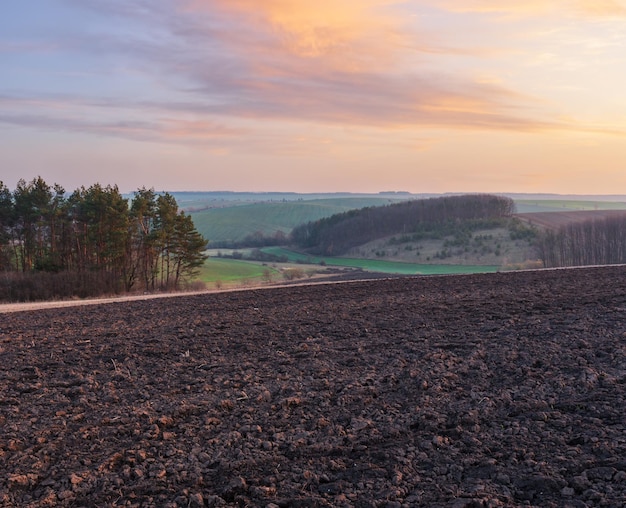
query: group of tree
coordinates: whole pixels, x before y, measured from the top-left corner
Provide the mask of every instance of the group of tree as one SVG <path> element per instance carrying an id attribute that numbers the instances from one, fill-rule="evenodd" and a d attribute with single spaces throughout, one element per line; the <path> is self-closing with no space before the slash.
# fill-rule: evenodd
<path id="1" fill-rule="evenodd" d="M 175 199 L 169 193 L 159 194 L 144 188 L 135 192 L 132 199 L 124 198 L 116 186 L 95 184 L 87 188 L 82 187 L 69 194 L 59 185 L 50 186 L 39 176 L 29 182 L 20 179 L 13 193 L 0 181 L 0 299 L 15 300 L 94 295 L 137 290 L 175 289 L 195 274 L 205 259 L 206 240 L 197 232 L 190 216 L 179 210 Z"/>
<path id="2" fill-rule="evenodd" d="M 468 221 L 496 220 L 510 217 L 515 210 L 515 204 L 510 198 L 486 194 L 450 196 L 402 202 L 379 207 L 369 207 L 338 214 L 296 227 L 291 234 L 291 239 L 294 244 L 312 253 L 322 255 L 340 255 L 352 248 L 382 237 L 399 234 L 409 235 L 435 227 Z"/>
<path id="3" fill-rule="evenodd" d="M 538 239 L 538 247 L 539 253 L 545 267 L 561 267 L 626 263 L 626 214 L 622 215 L 566 224 L 555 230 L 545 230 Z"/>
<path id="4" fill-rule="evenodd" d="M 288 236 L 281 230 L 277 230 L 273 233 L 275 234 L 267 235 L 260 231 L 255 231 L 254 233 L 246 235 L 242 240 L 223 240 L 215 242 L 211 242 L 212 249 L 231 249 L 254 248 L 261 249 L 259 248 L 274 246 L 280 246 L 288 243 Z"/>

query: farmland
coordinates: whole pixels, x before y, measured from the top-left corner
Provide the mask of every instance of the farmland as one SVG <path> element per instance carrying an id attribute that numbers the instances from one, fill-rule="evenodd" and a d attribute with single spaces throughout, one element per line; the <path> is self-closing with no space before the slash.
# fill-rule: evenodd
<path id="1" fill-rule="evenodd" d="M 624 267 L 435 277 L 421 277 L 219 293 L 6 314 L 0 323 L 0 346 L 4 367 L 0 372 L 0 469 L 0 505 L 35 508 L 90 506 L 237 507 L 326 507 L 621 506 L 626 496 L 626 446 L 623 410 L 626 403 L 626 287 Z"/>
<path id="2" fill-rule="evenodd" d="M 591 198 L 586 200 L 580 199 L 552 199 L 516 199 L 517 211 L 520 213 L 548 212 L 586 211 L 619 210 L 626 210 L 626 201 L 609 201 L 599 200 Z"/>
<path id="3" fill-rule="evenodd" d="M 259 263 L 251 263 L 240 260 L 219 258 L 209 258 L 205 262 L 197 278 L 202 282 L 220 287 L 233 285 L 233 283 L 240 284 L 246 284 L 259 283 L 270 279 L 276 277 L 279 272 L 274 268 L 263 266 Z"/>
<path id="4" fill-rule="evenodd" d="M 319 265 L 336 266 L 361 269 L 366 271 L 383 273 L 412 275 L 421 274 L 421 275 L 455 273 L 479 273 L 496 271 L 498 266 L 473 266 L 451 265 L 440 265 L 399 262 L 371 259 L 360 258 L 338 257 L 311 256 L 282 248 L 267 248 L 263 251 L 279 256 L 285 256 L 292 262 L 296 262 Z"/>
<path id="5" fill-rule="evenodd" d="M 261 250 L 268 254 L 279 257 L 284 261 L 278 262 L 264 262 L 245 259 L 253 251 L 245 249 L 236 251 L 212 250 L 199 277 L 210 288 L 257 286 L 283 282 L 287 280 L 300 279 L 310 280 L 354 277 L 368 278 L 384 274 L 391 275 L 429 275 L 486 273 L 498 271 L 500 267 L 493 265 L 446 265 L 411 263 L 358 258 L 312 256 L 280 247 L 269 247 Z M 230 256 L 234 253 L 243 256 L 244 260 L 218 256 Z"/>
<path id="6" fill-rule="evenodd" d="M 323 272 L 321 265 L 358 269 L 370 272 L 406 274 L 468 273 L 538 267 L 541 263 L 530 236 L 523 238 L 511 237 L 511 231 L 504 227 L 473 231 L 472 237 L 461 246 L 455 237 L 434 238 L 402 243 L 397 236 L 387 236 L 352 249 L 342 257 L 316 257 L 277 247 L 265 247 L 264 252 L 287 257 L 290 263 L 269 267 L 278 270 L 294 263 L 305 264 L 308 277 L 313 272 Z M 220 242 L 238 241 L 255 234 L 273 236 L 278 232 L 286 236 L 294 226 L 355 208 L 385 204 L 419 196 L 403 195 L 319 195 L 275 194 L 263 195 L 230 193 L 214 195 L 211 202 L 202 201 L 202 195 L 190 194 L 180 198 L 182 206 L 189 206 L 197 226 L 208 238 L 210 247 L 219 246 Z M 587 198 L 583 199 L 550 197 L 526 199 L 516 196 L 518 218 L 533 226 L 555 228 L 565 223 L 594 217 L 598 218 L 620 213 L 626 206 L 626 201 Z M 221 265 L 211 258 L 201 278 L 211 286 L 217 282 L 221 284 L 257 284 L 267 280 L 267 267 L 260 263 L 251 263 L 247 273 L 237 274 L 243 265 Z M 212 255 L 230 250 L 212 248 Z M 271 274 L 273 280 L 281 279 L 278 271 Z M 220 265 L 225 269 L 224 277 L 219 274 Z M 244 248 L 238 251 L 247 255 L 250 251 Z"/>
<path id="7" fill-rule="evenodd" d="M 190 213 L 198 230 L 207 238 L 212 246 L 230 242 L 242 241 L 248 236 L 260 233 L 266 236 L 274 236 L 278 231 L 288 235 L 295 226 L 349 210 L 371 206 L 378 206 L 395 201 L 392 197 L 372 197 L 347 197 L 305 200 L 288 200 L 277 202 L 239 203 L 229 206 L 223 205 L 196 211 L 192 210 Z"/>
<path id="8" fill-rule="evenodd" d="M 247 236 L 261 233 L 266 236 L 273 236 L 278 231 L 288 234 L 295 226 L 346 211 L 369 206 L 378 206 L 411 199 L 421 199 L 435 196 L 429 195 L 401 194 L 306 194 L 284 193 L 237 193 L 233 192 L 197 193 L 173 193 L 182 208 L 190 213 L 198 230 L 207 238 L 212 246 L 221 246 L 223 242 L 241 241 Z M 583 199 L 548 196 L 543 198 L 525 199 L 521 196 L 516 196 L 515 201 L 518 213 L 543 212 L 557 212 L 581 210 L 615 210 L 626 209 L 626 201 L 597 199 L 590 197 Z"/>
<path id="9" fill-rule="evenodd" d="M 530 224 L 550 229 L 557 229 L 562 226 L 572 223 L 578 223 L 590 220 L 602 220 L 607 218 L 624 216 L 626 213 L 625 209 L 615 210 L 594 210 L 549 212 L 524 213 L 515 215 L 520 219 Z"/>

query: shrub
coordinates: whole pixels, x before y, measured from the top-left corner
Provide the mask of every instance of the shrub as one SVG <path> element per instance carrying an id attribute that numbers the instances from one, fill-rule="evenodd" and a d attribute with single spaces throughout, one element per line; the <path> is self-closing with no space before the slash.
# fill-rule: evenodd
<path id="1" fill-rule="evenodd" d="M 273 278 L 273 271 L 268 268 L 265 268 L 263 271 L 263 276 L 262 274 L 263 280 L 264 280 L 269 283 L 272 282 Z"/>
<path id="2" fill-rule="evenodd" d="M 194 281 L 189 281 L 185 282 L 183 286 L 185 290 L 194 291 L 202 291 L 206 290 L 206 285 L 203 281 L 197 280 L 192 280 Z"/>
<path id="3" fill-rule="evenodd" d="M 283 271 L 283 277 L 287 280 L 292 280 L 299 279 L 303 278 L 305 274 L 304 272 L 305 271 L 300 268 L 288 268 L 284 270 Z"/>
<path id="4" fill-rule="evenodd" d="M 119 293 L 122 289 L 119 283 L 119 278 L 114 275 L 99 271 L 84 271 L 40 272 L 35 271 L 31 272 L 3 272 L 0 278 L 0 301 L 24 301 L 65 299 L 78 297 L 82 298 Z"/>

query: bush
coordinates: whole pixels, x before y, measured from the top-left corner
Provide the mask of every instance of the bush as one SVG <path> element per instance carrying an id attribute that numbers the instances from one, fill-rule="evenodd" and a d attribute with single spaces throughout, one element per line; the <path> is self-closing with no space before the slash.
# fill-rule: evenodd
<path id="1" fill-rule="evenodd" d="M 263 273 L 263 280 L 264 280 L 269 283 L 271 283 L 273 280 L 273 271 L 268 268 L 264 268 Z"/>
<path id="2" fill-rule="evenodd" d="M 286 280 L 290 280 L 300 279 L 304 277 L 305 275 L 304 270 L 300 268 L 288 268 L 284 270 L 283 271 L 283 276 Z"/>
<path id="3" fill-rule="evenodd" d="M 518 219 L 512 219 L 509 224 L 509 232 L 511 240 L 525 240 L 532 241 L 537 237 L 538 233 L 537 229 L 533 226 L 525 223 Z"/>
<path id="4" fill-rule="evenodd" d="M 183 286 L 184 289 L 190 291 L 202 291 L 206 290 L 206 283 L 202 281 L 196 280 L 192 280 L 194 281 L 189 281 L 184 283 Z"/>
<path id="5" fill-rule="evenodd" d="M 0 301 L 15 302 L 93 297 L 109 294 L 116 294 L 122 291 L 119 280 L 115 275 L 104 272 L 92 271 L 76 272 L 72 271 L 52 272 L 34 272 L 3 272 L 0 276 Z"/>

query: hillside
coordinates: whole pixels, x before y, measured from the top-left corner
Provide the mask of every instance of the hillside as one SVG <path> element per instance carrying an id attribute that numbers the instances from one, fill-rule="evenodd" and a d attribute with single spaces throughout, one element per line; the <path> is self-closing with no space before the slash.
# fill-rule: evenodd
<path id="1" fill-rule="evenodd" d="M 587 210 L 591 211 L 596 210 L 626 210 L 626 202 L 623 196 L 608 196 L 601 200 L 602 196 L 573 196 L 568 198 L 564 197 L 547 197 L 532 199 L 524 197 L 515 200 L 516 208 L 519 213 L 550 212 L 583 211 Z M 621 200 L 616 199 L 621 197 Z"/>
<path id="2" fill-rule="evenodd" d="M 504 221 L 500 226 L 473 229 L 469 235 L 448 234 L 439 238 L 429 237 L 414 239 L 412 237 L 392 236 L 383 237 L 351 249 L 344 256 L 365 259 L 377 259 L 389 261 L 443 265 L 476 266 L 498 266 L 504 269 L 511 269 L 540 267 L 537 250 L 534 244 L 535 236 L 534 231 L 527 229 L 525 235 L 516 236 L 514 221 Z"/>
<path id="3" fill-rule="evenodd" d="M 294 227 L 303 224 L 350 210 L 373 206 L 382 206 L 395 202 L 440 197 L 441 195 L 398 193 L 363 194 L 347 193 L 328 193 L 308 194 L 284 192 L 221 192 L 172 192 L 181 208 L 192 215 L 195 225 L 212 246 L 223 247 L 232 242 L 240 242 L 248 236 L 258 233 L 271 237 L 278 231 L 288 235 Z M 521 213 L 555 211 L 626 209 L 626 202 L 623 196 L 568 196 L 552 195 L 504 194 L 514 200 L 517 211 Z"/>
<path id="4" fill-rule="evenodd" d="M 212 208 L 236 206 L 260 203 L 303 202 L 323 200 L 331 200 L 335 201 L 355 199 L 390 200 L 400 200 L 413 199 L 434 196 L 430 194 L 414 194 L 398 192 L 365 193 L 343 192 L 309 193 L 285 192 L 250 192 L 228 191 L 199 191 L 177 192 L 170 192 L 185 211 L 198 211 Z"/>
<path id="5" fill-rule="evenodd" d="M 380 207 L 371 207 L 343 213 L 299 226 L 292 231 L 291 238 L 295 245 L 313 254 L 332 255 L 343 255 L 351 249 L 390 235 L 401 235 L 401 242 L 431 238 L 440 238 L 451 235 L 472 235 L 470 230 L 480 227 L 493 227 L 512 215 L 515 206 L 511 199 L 492 195 L 459 195 L 409 201 Z"/>
<path id="6" fill-rule="evenodd" d="M 210 241 L 209 246 L 215 248 L 261 247 L 265 245 L 285 245 L 292 230 L 307 224 L 363 208 L 384 207 L 392 203 L 428 197 L 408 194 L 329 194 L 202 192 L 196 193 L 174 193 L 182 207 L 191 213 L 197 228 Z M 444 234 L 422 231 L 418 238 L 403 231 L 384 230 L 374 238 L 365 238 L 360 244 L 348 247 L 341 255 L 355 258 L 423 264 L 500 266 L 504 268 L 534 267 L 540 265 L 538 249 L 534 245 L 533 231 L 518 232 L 519 227 L 510 222 L 474 227 L 469 235 L 461 231 L 448 231 Z M 608 217 L 626 208 L 625 196 L 574 196 L 517 194 L 508 196 L 513 199 L 517 213 L 515 217 L 524 221 L 527 226 L 538 228 L 535 233 L 544 227 L 555 229 L 564 224 L 594 218 Z M 345 236 L 350 237 L 355 233 L 355 227 L 349 227 Z M 333 244 L 334 255 L 341 251 Z"/>
<path id="7" fill-rule="evenodd" d="M 372 206 L 378 206 L 396 202 L 401 199 L 385 196 L 373 196 L 369 197 L 343 197 L 307 200 L 288 200 L 277 202 L 269 202 L 224 204 L 210 208 L 197 210 L 190 208 L 189 212 L 198 231 L 208 240 L 211 247 L 227 246 L 232 242 L 240 242 L 247 237 L 260 234 L 267 237 L 275 236 L 277 232 L 287 235 L 298 225 L 350 210 Z"/>

